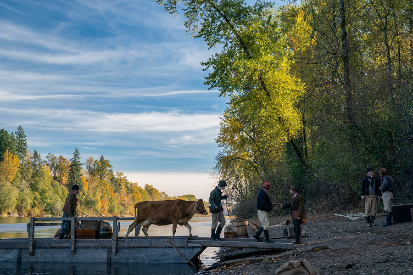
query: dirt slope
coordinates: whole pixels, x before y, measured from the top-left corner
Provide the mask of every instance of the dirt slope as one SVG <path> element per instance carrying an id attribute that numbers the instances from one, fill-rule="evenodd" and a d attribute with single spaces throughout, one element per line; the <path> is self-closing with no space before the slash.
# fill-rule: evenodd
<path id="1" fill-rule="evenodd" d="M 243 261 L 219 267 L 210 271 L 211 274 L 267 274 L 274 273 L 280 265 L 291 260 L 305 259 L 315 266 L 321 274 L 413 274 L 413 222 L 400 223 L 387 227 L 381 227 L 385 220 L 384 215 L 378 216 L 374 227 L 368 227 L 363 220 L 352 221 L 346 218 L 331 215 L 321 218 L 309 217 L 303 229 L 308 236 L 303 239 L 304 244 L 296 246 L 296 250 L 283 253 L 271 253 L 251 256 L 251 251 L 243 256 L 241 252 L 224 252 L 221 256 L 225 259 L 235 258 L 239 260 L 246 256 L 251 261 Z M 286 217 L 272 218 L 271 224 L 276 224 L 285 221 Z"/>

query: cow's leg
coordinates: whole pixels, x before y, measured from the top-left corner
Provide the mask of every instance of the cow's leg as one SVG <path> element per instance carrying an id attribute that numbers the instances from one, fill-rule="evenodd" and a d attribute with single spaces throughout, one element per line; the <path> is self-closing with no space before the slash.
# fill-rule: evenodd
<path id="1" fill-rule="evenodd" d="M 150 227 L 151 223 L 148 219 L 147 221 L 145 221 L 141 224 L 143 233 L 144 233 L 147 238 L 149 238 L 148 233 L 149 225 Z"/>
<path id="2" fill-rule="evenodd" d="M 125 236 L 125 239 L 128 238 L 129 233 L 136 227 L 139 222 L 138 219 L 135 219 L 133 223 L 129 226 L 128 230 Z"/>
<path id="3" fill-rule="evenodd" d="M 189 239 L 191 239 L 192 238 L 191 227 L 189 224 L 190 223 L 187 223 L 183 225 L 188 228 L 189 232 L 188 240 Z"/>
<path id="4" fill-rule="evenodd" d="M 173 239 L 176 232 L 177 224 L 178 223 L 174 222 L 172 228 L 172 237 Z"/>

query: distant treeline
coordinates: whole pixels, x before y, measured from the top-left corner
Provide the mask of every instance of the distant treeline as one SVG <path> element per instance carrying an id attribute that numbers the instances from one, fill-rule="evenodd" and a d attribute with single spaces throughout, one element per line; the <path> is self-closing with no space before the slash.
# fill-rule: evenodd
<path id="1" fill-rule="evenodd" d="M 78 215 L 86 216 L 134 215 L 134 203 L 149 200 L 182 199 L 191 201 L 196 200 L 195 195 L 186 195 L 179 197 L 171 197 L 148 184 L 142 187 L 136 183 L 130 182 L 122 172 L 114 172 L 109 161 L 102 156 L 97 160 L 90 156 L 85 163 L 81 163 L 79 150 L 75 148 L 72 159 L 68 160 L 66 158 L 49 153 L 44 161 L 35 149 L 32 154 L 27 148 L 26 134 L 20 125 L 15 133 L 8 133 L 5 129 L 0 129 L 0 215 L 39 216 L 49 215 L 59 216 L 71 186 L 75 184 L 80 186 Z"/>

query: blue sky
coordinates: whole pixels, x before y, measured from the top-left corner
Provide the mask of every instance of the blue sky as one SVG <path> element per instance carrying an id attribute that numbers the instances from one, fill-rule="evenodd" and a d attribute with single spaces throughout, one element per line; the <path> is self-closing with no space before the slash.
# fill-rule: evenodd
<path id="1" fill-rule="evenodd" d="M 181 15 L 175 16 L 169 14 L 153 0 L 81 0 L 62 1 L 58 0 L 16 1 L 2 0 L 0 5 L 0 127 L 14 133 L 20 124 L 26 132 L 29 151 L 37 150 L 43 159 L 50 153 L 70 159 L 75 148 L 79 148 L 82 163 L 89 157 L 98 158 L 102 155 L 111 162 L 114 170 L 124 172 L 128 179 L 141 185 L 150 184 L 170 195 L 194 194 L 199 198 L 207 199 L 210 191 L 218 180 L 211 173 L 219 149 L 215 142 L 219 129 L 219 122 L 226 105 L 227 98 L 220 98 L 218 90 L 210 90 L 203 84 L 206 73 L 199 64 L 213 54 L 201 39 L 192 39 L 183 26 L 184 19 Z"/>

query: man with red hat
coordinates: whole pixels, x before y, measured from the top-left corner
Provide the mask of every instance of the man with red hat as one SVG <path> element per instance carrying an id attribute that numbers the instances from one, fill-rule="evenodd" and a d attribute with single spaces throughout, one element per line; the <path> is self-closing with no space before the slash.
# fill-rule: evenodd
<path id="1" fill-rule="evenodd" d="M 254 238 L 261 242 L 260 236 L 262 232 L 264 230 L 265 242 L 270 243 L 274 242 L 270 240 L 269 235 L 269 215 L 273 208 L 273 204 L 272 204 L 268 194 L 270 191 L 271 186 L 269 182 L 265 182 L 259 192 L 257 198 L 257 203 L 258 217 L 261 223 L 261 225 L 257 232 L 254 234 Z"/>

